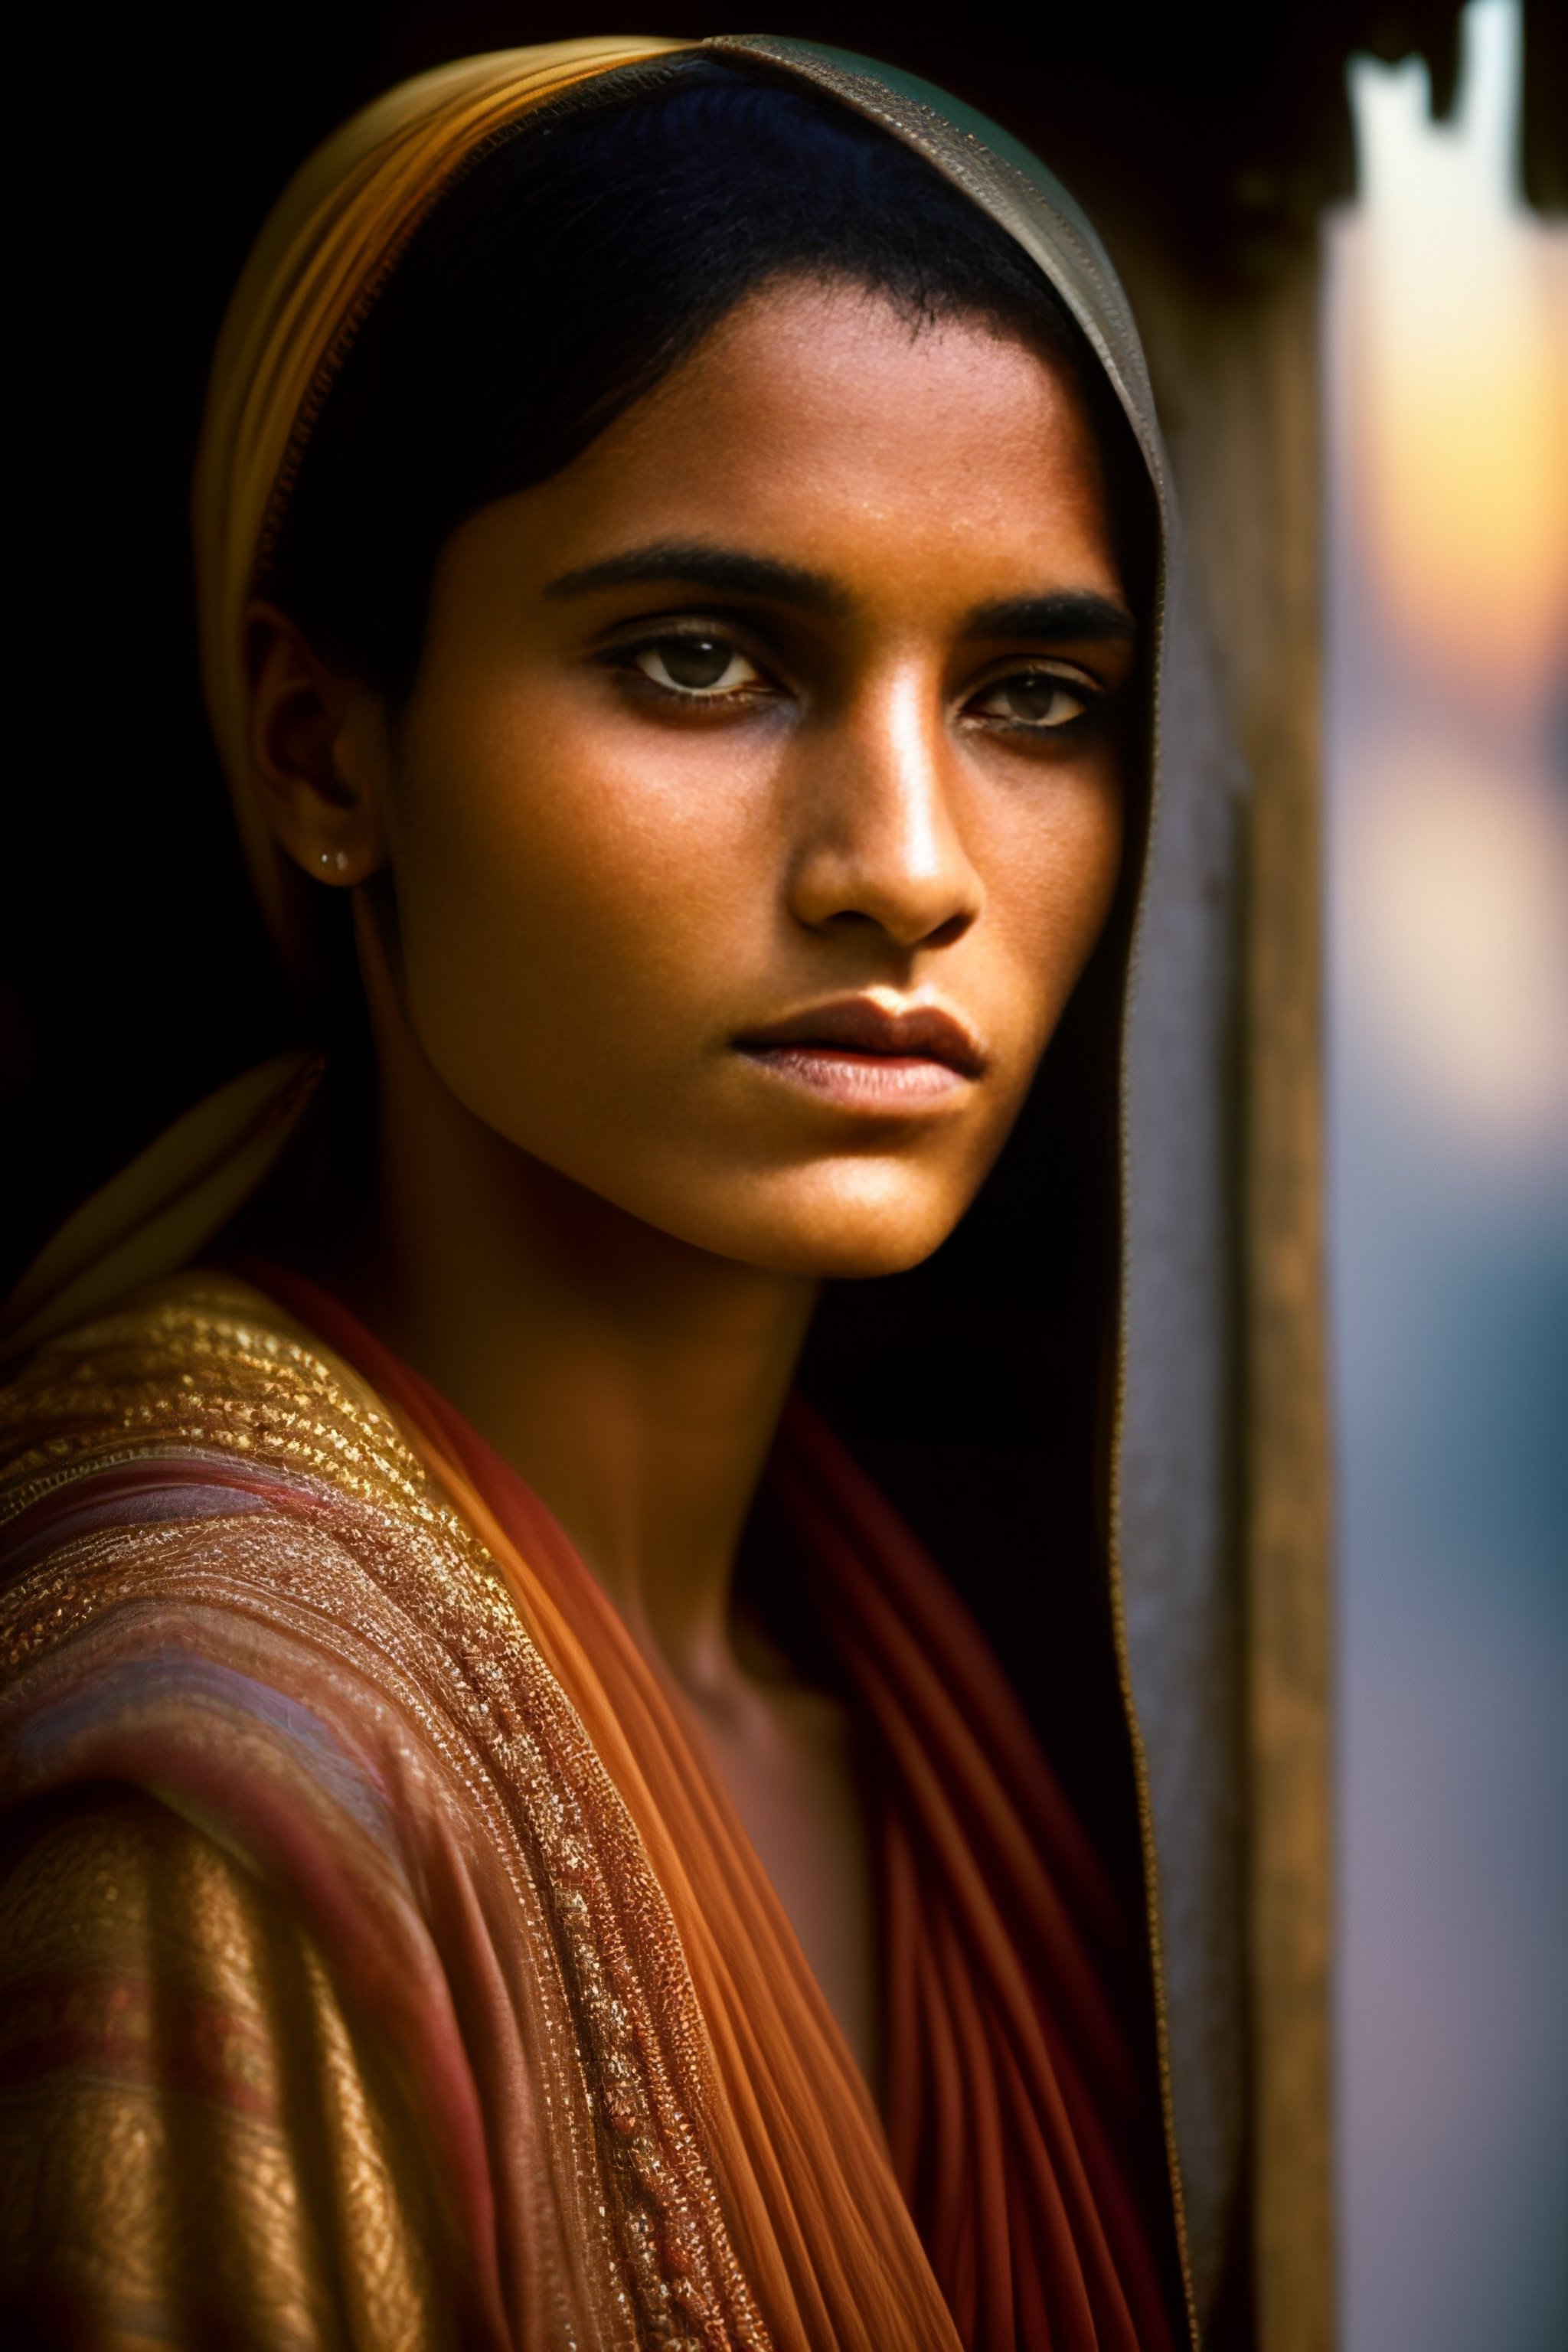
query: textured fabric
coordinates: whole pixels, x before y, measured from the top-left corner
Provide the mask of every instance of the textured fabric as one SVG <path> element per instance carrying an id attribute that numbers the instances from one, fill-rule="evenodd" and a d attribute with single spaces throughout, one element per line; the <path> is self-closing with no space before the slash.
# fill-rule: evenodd
<path id="1" fill-rule="evenodd" d="M 203 1832 L 141 1790 L 90 1785 L 27 1810 L 14 1825 L 0 1894 L 0 2262 L 13 2344 L 140 2346 L 215 2342 L 256 2352 L 437 2352 L 462 2340 L 439 2203 L 394 2073 L 374 2042 L 349 2021 L 316 1943 L 293 1910 Z"/>
<path id="2" fill-rule="evenodd" d="M 357 2339 L 312 2316 L 379 2214 L 378 2268 L 417 2343 L 434 2275 L 472 2340 L 531 2347 L 669 2341 L 821 2347 L 1163 2347 L 1172 2340 L 1142 2212 L 1138 2087 L 1110 1998 L 1126 1958 L 1100 1875 L 977 1635 L 911 1540 L 808 1415 L 793 1417 L 773 1466 L 774 1507 L 866 1721 L 884 1894 L 886 2132 L 758 1863 L 679 1711 L 546 1512 L 455 1414 L 321 1295 L 284 1284 L 357 1371 L 255 1293 L 192 1277 L 165 1297 L 47 1349 L 5 1400 L 5 1793 L 15 1802 L 112 1780 L 153 1792 L 278 1891 L 293 1928 L 259 2071 L 310 2070 L 300 2001 L 326 2002 L 340 2042 L 384 2054 L 398 2095 L 355 2094 L 403 2179 L 308 2243 L 278 2185 L 322 2169 L 315 2120 L 226 2187 L 278 2253 L 273 2286 L 304 2342 Z M 107 2301 L 165 2302 L 179 2342 L 182 2231 L 204 2237 L 200 2179 L 163 2167 L 165 2278 L 145 2225 L 76 2284 Z M 42 2168 L 89 2093 L 70 2063 L 45 2073 L 28 2143 Z M 22 2192 L 49 2217 L 34 2253 L 57 2278 L 92 2213 L 27 2181 Z M 153 2067 L 155 2105 L 184 2096 L 175 2046 Z M 225 1925 L 201 1968 L 220 1969 L 239 1930 Z"/>

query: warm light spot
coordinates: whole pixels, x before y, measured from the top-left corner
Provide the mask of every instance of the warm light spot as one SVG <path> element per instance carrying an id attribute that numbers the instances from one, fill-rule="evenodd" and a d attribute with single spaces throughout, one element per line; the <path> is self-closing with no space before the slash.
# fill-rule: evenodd
<path id="1" fill-rule="evenodd" d="M 1404 737 L 1367 747 L 1358 766 L 1358 791 L 1343 823 L 1343 986 L 1382 1033 L 1374 1041 L 1430 1107 L 1475 1138 L 1513 1153 L 1568 1144 L 1568 812 L 1543 794 L 1518 789 L 1485 761 L 1443 740 Z"/>
<path id="2" fill-rule="evenodd" d="M 1347 230 L 1352 335 L 1351 396 L 1359 419 L 1352 471 L 1373 563 L 1393 617 L 1414 648 L 1454 666 L 1489 698 L 1534 687 L 1568 644 L 1568 239 L 1530 215 L 1515 195 L 1512 148 L 1520 70 L 1517 12 L 1492 1 L 1468 12 L 1467 72 L 1453 123 L 1434 127 L 1427 119 L 1426 69 L 1415 60 L 1392 70 L 1359 60 L 1352 79 L 1362 139 L 1365 203 Z"/>
<path id="3" fill-rule="evenodd" d="M 1568 1144 L 1568 790 L 1548 769 L 1548 712 L 1568 659 L 1568 236 L 1529 215 L 1515 191 L 1521 20 L 1515 0 L 1479 0 L 1465 12 L 1464 68 L 1453 123 L 1429 121 L 1425 67 L 1355 61 L 1351 78 L 1363 167 L 1363 200 L 1333 226 L 1332 399 L 1337 457 L 1335 573 L 1357 616 L 1343 658 L 1356 679 L 1335 741 L 1336 1035 L 1376 1067 L 1391 1098 L 1438 1118 L 1455 1141 L 1487 1153 L 1561 1160 Z"/>

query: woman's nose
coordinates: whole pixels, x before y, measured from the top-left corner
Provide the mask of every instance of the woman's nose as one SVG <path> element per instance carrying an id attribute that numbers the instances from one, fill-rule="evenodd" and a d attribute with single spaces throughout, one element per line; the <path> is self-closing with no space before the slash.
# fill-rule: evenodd
<path id="1" fill-rule="evenodd" d="M 794 801 L 800 829 L 790 888 L 790 905 L 798 921 L 817 929 L 857 922 L 875 924 L 903 950 L 961 937 L 981 912 L 981 880 L 963 838 L 955 802 L 954 753 L 938 697 L 906 678 L 864 697 L 800 750 L 809 772 Z"/>

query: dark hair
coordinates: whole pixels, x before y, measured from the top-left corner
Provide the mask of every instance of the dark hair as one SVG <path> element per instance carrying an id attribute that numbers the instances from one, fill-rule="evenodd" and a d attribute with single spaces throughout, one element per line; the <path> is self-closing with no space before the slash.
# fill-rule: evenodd
<path id="1" fill-rule="evenodd" d="M 315 422 L 262 583 L 327 656 L 400 700 L 416 672 L 435 562 L 449 533 L 485 504 L 554 476 L 669 371 L 752 289 L 783 273 L 855 282 L 883 295 L 916 325 L 960 316 L 980 319 L 1072 365 L 1096 426 L 1130 592 L 1143 569 L 1133 553 L 1149 493 L 1130 429 L 1075 320 L 1024 250 L 916 152 L 826 98 L 710 58 L 687 57 L 609 78 L 480 152 L 443 194 L 377 298 Z"/>

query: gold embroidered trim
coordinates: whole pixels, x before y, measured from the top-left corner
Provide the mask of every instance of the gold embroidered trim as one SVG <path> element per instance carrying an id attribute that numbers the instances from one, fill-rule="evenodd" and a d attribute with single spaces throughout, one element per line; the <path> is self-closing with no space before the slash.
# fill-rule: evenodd
<path id="1" fill-rule="evenodd" d="M 701 2152 L 695 2120 L 713 2101 L 707 2035 L 672 1916 L 625 1805 L 522 1621 L 495 1561 L 436 1487 L 390 1416 L 357 1380 L 243 1286 L 200 1276 L 184 1277 L 150 1304 L 97 1320 L 45 1349 L 0 1400 L 0 1527 L 57 1490 L 113 1465 L 172 1454 L 250 1465 L 331 1502 L 320 1524 L 284 1510 L 105 1529 L 69 1539 L 20 1576 L 0 1601 L 0 1651 L 7 1678 L 142 1591 L 232 1609 L 307 1636 L 345 1679 L 370 1681 L 498 1842 L 519 1906 L 519 1932 L 552 1960 L 564 1998 L 552 2004 L 552 2163 L 567 2163 L 573 2208 L 603 2246 L 605 2341 L 764 2348 L 769 2342 Z"/>

